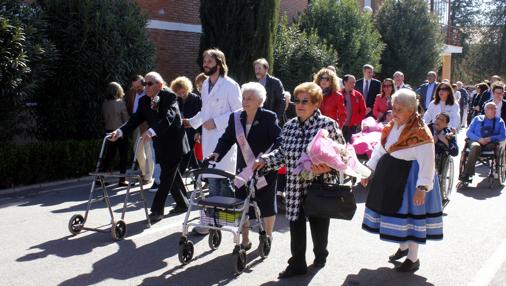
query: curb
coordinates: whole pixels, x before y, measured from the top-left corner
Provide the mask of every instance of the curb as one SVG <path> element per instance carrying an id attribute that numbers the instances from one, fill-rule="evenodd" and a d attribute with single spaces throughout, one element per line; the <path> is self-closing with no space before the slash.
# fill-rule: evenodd
<path id="1" fill-rule="evenodd" d="M 12 194 L 29 190 L 38 190 L 43 188 L 50 187 L 77 182 L 90 181 L 93 179 L 91 176 L 85 176 L 83 177 L 77 178 L 59 181 L 35 184 L 26 186 L 16 187 L 4 189 L 0 189 L 0 195 L 8 195 Z"/>

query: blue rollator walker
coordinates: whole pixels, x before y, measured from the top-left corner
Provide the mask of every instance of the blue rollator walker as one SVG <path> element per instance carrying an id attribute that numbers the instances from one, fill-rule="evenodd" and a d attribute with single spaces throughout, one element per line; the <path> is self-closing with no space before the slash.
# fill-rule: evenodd
<path id="1" fill-rule="evenodd" d="M 242 245 L 240 239 L 243 227 L 249 220 L 249 210 L 252 206 L 258 221 L 249 227 L 259 227 L 259 253 L 262 258 L 266 258 L 269 255 L 271 246 L 270 241 L 265 232 L 260 215 L 260 210 L 255 199 L 255 195 L 257 178 L 257 172 L 255 172 L 251 180 L 247 183 L 240 177 L 222 170 L 210 168 L 192 170 L 191 173 L 195 178 L 197 187 L 191 195 L 189 202 L 189 206 L 183 224 L 182 234 L 179 243 L 178 259 L 183 264 L 187 264 L 192 260 L 194 253 L 194 246 L 192 241 L 188 239 L 189 229 L 190 226 L 209 230 L 208 244 L 211 250 L 216 250 L 222 242 L 222 231 L 233 233 L 235 246 L 232 253 L 233 257 L 233 262 L 236 274 L 242 273 L 247 264 L 247 258 L 246 251 Z M 227 178 L 231 180 L 238 179 L 246 183 L 248 194 L 244 200 L 235 198 L 219 196 L 206 196 L 203 186 L 203 175 L 217 175 Z M 190 211 L 200 209 L 200 216 L 190 220 Z M 208 166 L 208 162 L 204 161 L 202 166 Z"/>
<path id="2" fill-rule="evenodd" d="M 131 193 L 131 189 L 134 185 L 135 181 L 139 182 L 140 190 L 139 190 L 145 213 L 148 227 L 151 226 L 149 220 L 146 201 L 142 181 L 142 175 L 136 164 L 137 155 L 141 146 L 141 137 L 136 143 L 135 151 L 131 169 L 124 174 L 112 174 L 108 172 L 100 172 L 100 168 L 103 160 L 103 155 L 106 143 L 111 137 L 109 133 L 103 140 L 95 171 L 88 174 L 93 177 L 93 179 L 84 218 L 82 215 L 78 214 L 73 215 L 69 221 L 68 228 L 71 234 L 75 235 L 85 230 L 100 232 L 106 232 L 110 231 L 114 240 L 118 240 L 122 239 L 126 236 L 127 226 L 124 220 L 125 218 L 126 209 L 129 204 L 129 198 Z M 105 185 L 105 178 L 109 177 L 113 177 L 116 178 L 125 177 L 129 182 L 127 187 L 120 220 L 116 220 L 113 212 L 108 191 Z M 108 209 L 111 220 L 110 224 L 111 226 L 110 230 L 86 227 L 85 224 L 88 218 L 92 203 L 98 202 L 99 201 L 104 201 Z M 102 187 L 102 196 L 95 196 L 96 181 L 99 181 Z"/>

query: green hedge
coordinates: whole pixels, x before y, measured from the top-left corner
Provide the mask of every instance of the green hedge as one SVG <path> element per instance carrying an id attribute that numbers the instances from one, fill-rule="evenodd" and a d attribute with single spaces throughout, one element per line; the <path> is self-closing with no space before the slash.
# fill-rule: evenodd
<path id="1" fill-rule="evenodd" d="M 14 145 L 12 144 L 0 145 L 0 188 L 7 188 L 15 186 L 26 185 L 37 183 L 83 176 L 94 170 L 100 149 L 101 140 L 78 141 L 70 140 L 66 141 L 43 142 L 23 145 Z"/>

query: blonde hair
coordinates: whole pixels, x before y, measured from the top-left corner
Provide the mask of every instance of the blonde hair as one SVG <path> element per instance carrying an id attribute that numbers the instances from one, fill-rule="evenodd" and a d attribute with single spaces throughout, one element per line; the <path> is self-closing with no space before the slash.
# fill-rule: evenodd
<path id="1" fill-rule="evenodd" d="M 170 87 L 174 92 L 176 92 L 182 89 L 183 90 L 187 93 L 191 92 L 193 89 L 192 82 L 188 78 L 184 76 L 179 76 L 181 77 L 178 77 L 171 82 Z"/>
<path id="2" fill-rule="evenodd" d="M 332 90 L 340 90 L 340 82 L 338 79 L 337 75 L 332 69 L 326 68 L 321 68 L 314 77 L 314 83 L 318 84 L 319 86 L 321 79 L 321 77 L 325 74 L 327 74 L 330 78 L 330 86 Z"/>
<path id="3" fill-rule="evenodd" d="M 322 102 L 323 98 L 323 95 L 321 87 L 317 84 L 313 82 L 307 82 L 300 84 L 295 88 L 294 93 L 294 97 L 297 98 L 298 94 L 303 93 L 307 93 L 310 97 L 311 102 L 318 105 Z"/>

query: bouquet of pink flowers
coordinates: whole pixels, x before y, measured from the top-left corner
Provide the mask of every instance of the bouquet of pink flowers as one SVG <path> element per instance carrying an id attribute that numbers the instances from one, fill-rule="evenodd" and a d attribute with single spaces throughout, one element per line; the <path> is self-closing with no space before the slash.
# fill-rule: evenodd
<path id="1" fill-rule="evenodd" d="M 307 147 L 306 152 L 302 154 L 300 159 L 298 160 L 296 168 L 294 170 L 294 174 L 302 176 L 307 179 L 312 179 L 311 166 L 314 165 L 324 164 L 335 170 L 343 172 L 348 175 L 360 178 L 365 178 L 369 177 L 371 173 L 370 169 L 360 163 L 356 156 L 353 146 L 346 144 L 347 145 L 339 144 L 328 137 L 329 133 L 324 129 L 320 129 L 313 139 Z"/>

